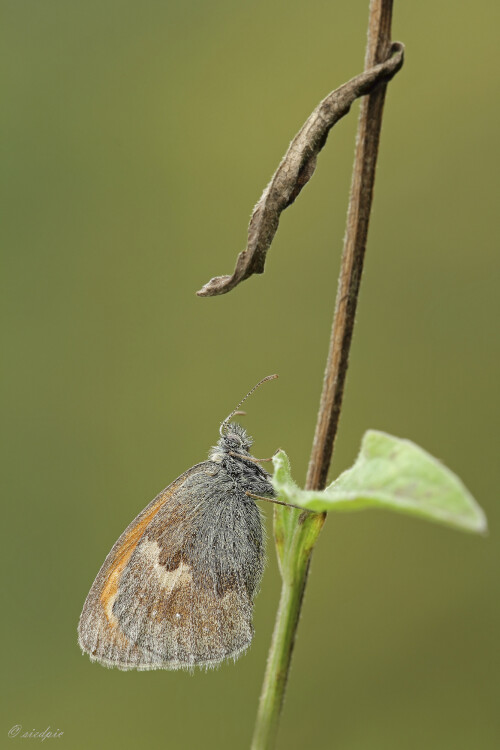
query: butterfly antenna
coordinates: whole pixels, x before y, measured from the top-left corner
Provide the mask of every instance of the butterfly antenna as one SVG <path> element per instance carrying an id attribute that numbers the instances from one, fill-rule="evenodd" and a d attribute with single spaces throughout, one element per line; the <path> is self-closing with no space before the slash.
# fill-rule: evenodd
<path id="1" fill-rule="evenodd" d="M 246 395 L 239 403 L 233 411 L 229 415 L 220 425 L 220 435 L 223 436 L 227 428 L 228 424 L 232 417 L 239 413 L 239 410 L 241 406 L 249 397 L 254 391 L 264 383 L 268 381 L 273 380 L 278 378 L 278 374 L 274 374 L 265 377 L 256 384 Z"/>

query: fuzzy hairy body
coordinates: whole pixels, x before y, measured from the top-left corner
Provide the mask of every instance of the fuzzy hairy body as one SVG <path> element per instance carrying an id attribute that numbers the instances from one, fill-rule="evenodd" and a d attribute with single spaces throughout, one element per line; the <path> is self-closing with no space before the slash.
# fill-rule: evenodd
<path id="1" fill-rule="evenodd" d="M 160 493 L 125 530 L 108 555 L 91 588 L 83 609 L 78 630 L 80 647 L 93 661 L 123 669 L 173 669 L 215 665 L 225 659 L 237 656 L 248 647 L 253 637 L 252 606 L 264 570 L 265 550 L 262 520 L 259 509 L 247 493 L 270 496 L 274 493 L 267 474 L 255 461 L 246 459 L 251 440 L 239 425 L 229 425 L 228 432 L 211 452 L 210 459 L 191 468 Z"/>

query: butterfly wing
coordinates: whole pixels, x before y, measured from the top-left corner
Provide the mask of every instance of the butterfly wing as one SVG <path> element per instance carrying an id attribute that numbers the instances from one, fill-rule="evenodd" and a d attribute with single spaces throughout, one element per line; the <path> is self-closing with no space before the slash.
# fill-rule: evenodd
<path id="1" fill-rule="evenodd" d="M 79 644 L 92 660 L 123 669 L 169 669 L 216 664 L 228 657 L 235 657 L 249 645 L 253 632 L 251 620 L 253 591 L 249 587 L 242 568 L 244 562 L 224 553 L 224 548 L 200 537 L 200 528 L 221 529 L 207 499 L 221 489 L 214 480 L 214 464 L 209 461 L 198 465 L 183 474 L 153 500 L 129 526 L 110 551 L 87 597 L 79 623 Z M 246 527 L 241 518 L 226 515 L 234 512 L 230 502 L 218 505 L 226 509 L 225 523 L 236 527 L 239 534 Z M 212 548 L 217 550 L 215 558 L 205 567 L 199 551 Z M 201 520 L 207 508 L 211 508 L 208 526 Z"/>

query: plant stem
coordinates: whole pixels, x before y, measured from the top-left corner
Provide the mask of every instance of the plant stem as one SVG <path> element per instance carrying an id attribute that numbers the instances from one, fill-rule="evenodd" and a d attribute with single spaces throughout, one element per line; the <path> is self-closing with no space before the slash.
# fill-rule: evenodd
<path id="1" fill-rule="evenodd" d="M 306 482 L 306 489 L 321 489 L 325 488 L 339 421 L 360 283 L 362 274 L 373 191 L 376 164 L 386 88 L 386 84 L 382 84 L 372 93 L 361 100 L 353 171 L 344 245 L 329 350 L 317 423 Z M 385 59 L 390 50 L 391 34 L 392 0 L 371 0 L 365 65 L 366 69 Z"/>
<path id="2" fill-rule="evenodd" d="M 306 489 L 321 489 L 325 487 L 339 421 L 367 237 L 386 85 L 382 84 L 361 102 L 346 230 L 329 350 L 316 428 L 306 482 Z M 296 522 L 281 559 L 283 586 L 260 700 L 252 746 L 252 750 L 265 750 L 274 746 L 280 713 L 283 702 L 313 547 L 324 523 L 325 514 L 296 513 Z M 389 54 L 391 37 L 392 0 L 370 0 L 368 36 L 365 60 L 365 69 L 385 60 Z M 275 513 L 295 513 L 290 510 L 276 509 Z"/>
<path id="3" fill-rule="evenodd" d="M 279 714 L 276 703 L 276 699 L 285 692 L 289 661 L 296 631 L 307 571 L 305 570 L 300 581 L 283 582 L 275 629 L 269 654 L 267 672 L 273 675 L 275 682 L 273 690 L 263 691 L 259 708 L 259 719 L 256 725 L 252 746 L 256 750 L 273 746 L 276 733 Z"/>
<path id="4" fill-rule="evenodd" d="M 295 514 L 297 520 L 291 538 L 281 560 L 281 571 L 283 580 L 280 601 L 262 689 L 252 745 L 252 750 L 263 750 L 273 747 L 278 727 L 278 720 L 284 697 L 296 632 L 297 630 L 312 550 L 323 524 L 322 514 L 285 510 Z"/>

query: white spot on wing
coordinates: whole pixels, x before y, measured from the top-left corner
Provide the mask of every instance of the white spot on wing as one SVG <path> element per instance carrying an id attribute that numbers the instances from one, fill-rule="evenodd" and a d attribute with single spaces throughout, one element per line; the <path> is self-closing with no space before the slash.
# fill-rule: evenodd
<path id="1" fill-rule="evenodd" d="M 160 586 L 168 592 L 170 592 L 175 588 L 185 585 L 192 582 L 191 567 L 182 561 L 175 570 L 171 571 L 166 570 L 164 566 L 160 564 L 159 557 L 161 549 L 157 542 L 153 540 L 142 539 L 140 546 L 137 549 L 138 554 L 145 559 L 158 579 Z"/>

